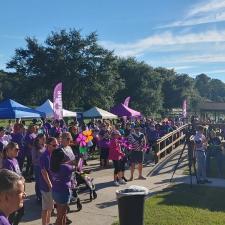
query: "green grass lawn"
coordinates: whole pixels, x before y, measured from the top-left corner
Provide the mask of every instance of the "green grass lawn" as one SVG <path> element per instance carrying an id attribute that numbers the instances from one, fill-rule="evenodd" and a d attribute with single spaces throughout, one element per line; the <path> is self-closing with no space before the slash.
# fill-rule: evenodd
<path id="1" fill-rule="evenodd" d="M 216 188 L 201 186 L 194 186 L 190 189 L 190 185 L 183 184 L 179 185 L 173 186 L 149 198 L 145 203 L 145 225 L 215 225 L 225 225 L 225 188 Z M 117 225 L 120 223 L 115 223 L 112 225 Z"/>

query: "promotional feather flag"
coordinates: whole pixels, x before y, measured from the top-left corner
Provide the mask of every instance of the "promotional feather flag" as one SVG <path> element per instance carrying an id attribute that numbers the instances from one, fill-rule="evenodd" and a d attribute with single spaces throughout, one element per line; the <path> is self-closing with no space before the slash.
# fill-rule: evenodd
<path id="1" fill-rule="evenodd" d="M 63 118 L 63 111 L 62 94 L 62 84 L 61 82 L 57 84 L 54 89 L 53 98 L 53 107 L 54 115 L 54 119 L 58 119 L 59 120 Z"/>

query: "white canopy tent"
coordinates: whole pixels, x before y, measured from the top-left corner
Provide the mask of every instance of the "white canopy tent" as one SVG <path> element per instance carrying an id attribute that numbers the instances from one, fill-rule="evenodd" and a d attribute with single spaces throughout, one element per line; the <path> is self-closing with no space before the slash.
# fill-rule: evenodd
<path id="1" fill-rule="evenodd" d="M 97 107 L 94 107 L 84 112 L 83 113 L 83 117 L 86 118 L 96 118 L 111 119 L 116 119 L 117 117 L 117 116 L 111 113 Z"/>
<path id="2" fill-rule="evenodd" d="M 39 111 L 41 112 L 44 112 L 45 113 L 47 118 L 53 118 L 54 116 L 53 108 L 53 104 L 49 99 L 47 100 L 40 106 L 35 109 Z M 76 117 L 77 115 L 77 113 L 75 112 L 63 109 L 63 117 Z"/>

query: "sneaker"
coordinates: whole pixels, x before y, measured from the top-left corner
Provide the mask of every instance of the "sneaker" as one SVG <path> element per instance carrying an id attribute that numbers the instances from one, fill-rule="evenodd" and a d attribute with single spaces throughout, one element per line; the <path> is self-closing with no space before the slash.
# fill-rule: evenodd
<path id="1" fill-rule="evenodd" d="M 117 186 L 121 185 L 116 181 L 114 181 L 114 185 Z"/>
<path id="2" fill-rule="evenodd" d="M 67 216 L 66 219 L 66 225 L 68 225 L 72 223 L 72 219 L 71 221 Z"/>
<path id="3" fill-rule="evenodd" d="M 126 184 L 126 182 L 122 179 L 120 179 L 118 183 L 121 184 Z"/>
<path id="4" fill-rule="evenodd" d="M 127 178 L 123 177 L 122 178 L 126 183 L 128 181 Z"/>
<path id="5" fill-rule="evenodd" d="M 146 180 L 146 178 L 142 176 L 139 176 L 138 179 L 141 180 Z"/>

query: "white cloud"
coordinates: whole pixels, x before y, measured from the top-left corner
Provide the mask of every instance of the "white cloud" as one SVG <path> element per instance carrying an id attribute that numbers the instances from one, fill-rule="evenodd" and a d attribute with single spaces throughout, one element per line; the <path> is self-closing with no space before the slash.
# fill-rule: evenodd
<path id="1" fill-rule="evenodd" d="M 219 13 L 214 14 L 191 19 L 186 19 L 174 22 L 170 24 L 165 25 L 157 27 L 158 28 L 170 28 L 175 27 L 190 26 L 203 24 L 210 23 L 220 22 L 225 21 L 225 12 L 219 12 Z"/>
<path id="2" fill-rule="evenodd" d="M 202 3 L 194 5 L 190 8 L 184 17 L 184 18 L 178 21 L 173 22 L 169 24 L 163 25 L 156 28 L 170 28 L 175 27 L 190 26 L 203 24 L 210 23 L 221 22 L 225 21 L 225 11 L 224 13 L 225 7 L 225 0 L 212 0 L 208 1 L 203 1 Z"/>
<path id="3" fill-rule="evenodd" d="M 195 6 L 192 6 L 187 15 L 189 17 L 200 14 L 205 13 L 206 13 L 218 10 L 225 8 L 225 0 L 209 0 L 211 1 L 206 2 L 208 1 L 203 1 L 202 3 L 194 5 Z"/>
<path id="4" fill-rule="evenodd" d="M 204 32 L 198 33 L 190 33 L 186 34 L 176 35 L 170 32 L 165 32 L 161 34 L 153 35 L 143 39 L 141 39 L 135 42 L 131 43 L 125 43 L 125 44 L 109 42 L 101 42 L 102 45 L 109 49 L 111 49 L 115 50 L 115 53 L 120 55 L 121 56 L 136 56 L 142 54 L 147 53 L 153 48 L 158 47 L 173 46 L 177 49 L 177 45 L 183 45 L 201 43 L 214 43 L 225 42 L 225 30 L 219 31 L 213 30 L 211 31 Z"/>
<path id="5" fill-rule="evenodd" d="M 225 69 L 219 69 L 221 70 L 216 70 L 208 71 L 205 73 L 216 74 L 225 73 Z"/>
<path id="6" fill-rule="evenodd" d="M 221 54 L 222 55 L 216 54 L 212 54 L 210 55 L 192 55 L 184 57 L 178 59 L 178 58 L 171 61 L 170 64 L 171 62 L 176 63 L 221 63 L 225 62 L 225 55 Z"/>
<path id="7" fill-rule="evenodd" d="M 193 66 L 175 66 L 171 67 L 168 67 L 168 69 L 173 69 L 177 71 L 189 69 L 196 68 Z"/>

